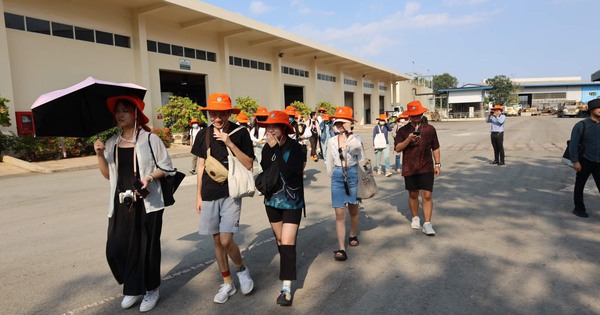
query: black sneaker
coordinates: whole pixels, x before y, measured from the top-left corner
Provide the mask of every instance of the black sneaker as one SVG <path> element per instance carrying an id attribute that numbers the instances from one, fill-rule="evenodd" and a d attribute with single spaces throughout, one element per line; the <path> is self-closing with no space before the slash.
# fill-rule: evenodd
<path id="1" fill-rule="evenodd" d="M 496 160 L 495 160 L 491 162 L 489 163 L 491 164 L 496 164 L 500 163 Z"/>
<path id="2" fill-rule="evenodd" d="M 277 299 L 277 304 L 279 304 L 281 306 L 291 306 L 292 304 L 292 296 L 290 292 L 283 289 Z"/>
<path id="3" fill-rule="evenodd" d="M 579 217 L 583 217 L 585 218 L 589 217 L 588 213 L 584 210 L 585 211 L 580 211 L 576 209 L 575 209 L 571 212 L 574 214 Z"/>

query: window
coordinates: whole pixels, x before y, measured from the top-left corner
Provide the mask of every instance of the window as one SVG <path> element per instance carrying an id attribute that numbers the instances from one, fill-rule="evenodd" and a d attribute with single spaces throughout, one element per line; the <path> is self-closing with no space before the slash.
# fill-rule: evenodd
<path id="1" fill-rule="evenodd" d="M 216 62 L 216 53 L 211 52 L 207 52 L 207 60 L 209 61 Z"/>
<path id="2" fill-rule="evenodd" d="M 123 47 L 126 48 L 130 48 L 130 38 L 127 36 L 122 35 L 114 34 L 114 38 L 115 46 Z"/>
<path id="3" fill-rule="evenodd" d="M 36 19 L 37 18 L 26 17 L 27 31 L 31 32 L 50 35 L 51 34 L 50 29 L 50 22 L 46 20 Z"/>
<path id="4" fill-rule="evenodd" d="M 96 42 L 99 43 L 103 44 L 110 45 L 112 46 L 114 42 L 113 39 L 113 34 L 96 30 L 95 32 L 96 34 Z"/>
<path id="5" fill-rule="evenodd" d="M 147 50 L 153 52 L 157 52 L 157 43 L 156 41 L 152 41 L 148 40 L 147 43 Z"/>
<path id="6" fill-rule="evenodd" d="M 187 46 L 184 50 L 184 53 L 185 57 L 192 58 L 196 58 L 196 50 L 191 48 L 187 48 Z"/>
<path id="7" fill-rule="evenodd" d="M 55 22 L 52 22 L 52 35 L 60 37 L 73 39 L 74 37 L 74 32 L 73 27 L 72 25 L 68 25 Z"/>
<path id="8" fill-rule="evenodd" d="M 183 46 L 171 45 L 172 54 L 176 56 L 183 56 Z"/>
<path id="9" fill-rule="evenodd" d="M 196 58 L 202 60 L 207 60 L 206 55 L 206 51 L 200 50 L 196 50 Z"/>
<path id="10" fill-rule="evenodd" d="M 94 31 L 90 29 L 75 26 L 75 38 L 78 40 L 86 41 L 90 42 L 94 42 Z"/>
<path id="11" fill-rule="evenodd" d="M 171 45 L 166 43 L 158 42 L 158 52 L 160 53 L 167 54 L 171 54 Z"/>
<path id="12" fill-rule="evenodd" d="M 5 27 L 7 28 L 25 31 L 25 27 L 24 16 L 5 12 L 4 14 L 5 22 Z"/>
<path id="13" fill-rule="evenodd" d="M 249 68 L 250 66 L 250 60 L 246 59 L 243 59 L 242 62 L 243 67 Z"/>

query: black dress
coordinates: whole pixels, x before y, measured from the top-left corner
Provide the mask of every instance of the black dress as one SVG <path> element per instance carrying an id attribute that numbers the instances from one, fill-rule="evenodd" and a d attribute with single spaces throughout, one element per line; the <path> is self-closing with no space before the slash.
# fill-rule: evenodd
<path id="1" fill-rule="evenodd" d="M 146 213 L 143 201 L 139 199 L 132 203 L 131 207 L 125 203 L 119 203 L 119 193 L 128 190 L 133 190 L 133 181 L 138 179 L 134 177 L 133 166 L 133 148 L 118 148 L 118 171 L 117 190 L 115 194 L 113 215 L 109 219 L 107 238 L 106 253 L 107 260 L 113 275 L 119 284 L 123 284 L 123 295 L 143 295 L 148 291 L 155 290 L 160 284 L 160 268 L 161 256 L 160 237 L 162 225 L 162 215 L 164 210 Z"/>

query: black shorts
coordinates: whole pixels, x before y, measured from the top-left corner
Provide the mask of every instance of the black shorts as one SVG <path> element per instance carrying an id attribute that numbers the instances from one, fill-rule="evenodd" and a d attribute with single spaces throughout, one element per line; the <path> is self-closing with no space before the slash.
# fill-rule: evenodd
<path id="1" fill-rule="evenodd" d="M 277 222 L 290 223 L 300 225 L 301 219 L 302 209 L 297 209 L 291 210 L 287 209 L 285 210 L 281 209 L 277 209 L 269 206 L 265 206 L 269 222 L 273 223 Z"/>
<path id="2" fill-rule="evenodd" d="M 422 190 L 426 190 L 432 192 L 434 183 L 434 172 L 428 173 L 415 174 L 405 177 L 404 176 L 405 182 L 405 189 L 409 191 Z"/>

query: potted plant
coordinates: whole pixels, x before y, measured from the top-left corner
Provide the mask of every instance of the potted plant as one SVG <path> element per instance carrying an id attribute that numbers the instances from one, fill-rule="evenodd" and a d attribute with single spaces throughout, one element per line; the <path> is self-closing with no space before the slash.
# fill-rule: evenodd
<path id="1" fill-rule="evenodd" d="M 175 143 L 182 143 L 190 128 L 189 123 L 193 118 L 195 118 L 207 124 L 207 120 L 203 113 L 199 109 L 198 104 L 187 97 L 175 96 L 169 96 L 169 102 L 157 110 L 157 112 L 163 115 L 164 123 L 165 127 L 169 129 Z"/>

